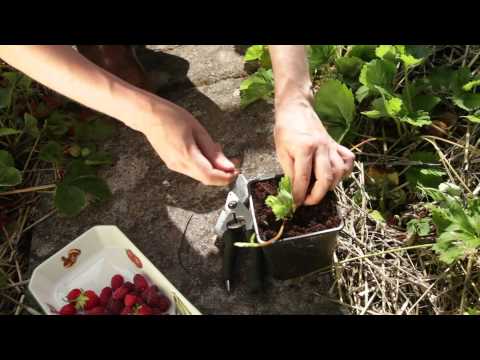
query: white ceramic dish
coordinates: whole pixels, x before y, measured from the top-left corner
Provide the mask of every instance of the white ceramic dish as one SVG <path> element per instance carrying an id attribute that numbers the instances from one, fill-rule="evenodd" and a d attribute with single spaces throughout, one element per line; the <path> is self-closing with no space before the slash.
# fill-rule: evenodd
<path id="1" fill-rule="evenodd" d="M 140 273 L 153 283 L 170 298 L 172 305 L 169 311 L 170 315 L 202 315 L 168 280 L 140 251 L 116 226 L 101 226 L 93 227 L 39 265 L 33 272 L 29 285 L 30 291 L 47 315 L 54 315 L 65 303 L 64 299 L 69 290 L 74 288 L 93 289 L 98 295 L 104 286 L 109 286 L 111 277 L 115 274 L 121 274 L 128 281 L 132 281 L 135 274 Z"/>

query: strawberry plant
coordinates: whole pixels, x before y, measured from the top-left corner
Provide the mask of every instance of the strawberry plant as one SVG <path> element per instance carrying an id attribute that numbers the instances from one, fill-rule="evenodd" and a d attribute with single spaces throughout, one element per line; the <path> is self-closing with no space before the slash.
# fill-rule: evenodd
<path id="1" fill-rule="evenodd" d="M 0 226 L 2 230 L 0 237 L 0 252 L 2 256 L 0 268 L 0 292 L 11 297 L 0 297 L 0 311 L 14 311 L 11 309 L 28 309 L 34 313 L 34 309 L 19 306 L 12 299 L 18 300 L 22 294 L 18 292 L 18 287 L 10 288 L 1 280 L 8 279 L 8 284 L 21 281 L 20 272 L 26 270 L 27 259 L 17 245 L 26 241 L 27 231 L 56 212 L 61 216 L 76 216 L 90 203 L 96 203 L 107 199 L 112 195 L 105 181 L 96 175 L 99 166 L 112 164 L 112 157 L 100 148 L 101 143 L 113 135 L 114 128 L 110 120 L 100 116 L 91 111 L 81 110 L 77 104 L 72 103 L 34 82 L 26 76 L 0 62 Z M 42 214 L 38 220 L 30 218 L 41 196 L 46 194 L 53 195 L 53 209 L 47 214 Z M 69 305 L 62 311 L 66 313 L 73 311 Z"/>
<path id="2" fill-rule="evenodd" d="M 430 188 L 421 189 L 436 202 L 428 205 L 432 214 L 432 222 L 435 224 L 438 236 L 437 241 L 433 248 L 439 255 L 441 260 L 448 264 L 463 258 L 475 255 L 480 247 L 480 198 L 470 198 L 463 202 L 460 196 L 460 188 L 444 182 L 438 189 Z"/>

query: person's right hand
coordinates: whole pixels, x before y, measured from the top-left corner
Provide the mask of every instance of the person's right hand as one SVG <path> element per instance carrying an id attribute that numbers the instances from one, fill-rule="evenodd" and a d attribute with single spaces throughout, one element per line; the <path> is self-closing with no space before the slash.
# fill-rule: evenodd
<path id="1" fill-rule="evenodd" d="M 186 110 L 172 103 L 167 105 L 162 101 L 161 106 L 148 114 L 144 120 L 145 125 L 141 130 L 169 169 L 181 173 L 197 180 L 206 185 L 222 186 L 231 183 L 238 173 L 234 165 L 224 154 L 219 144 L 215 143 L 202 125 Z"/>

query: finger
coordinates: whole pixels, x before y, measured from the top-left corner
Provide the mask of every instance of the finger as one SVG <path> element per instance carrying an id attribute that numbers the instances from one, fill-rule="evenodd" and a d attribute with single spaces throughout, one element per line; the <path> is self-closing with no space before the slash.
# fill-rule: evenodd
<path id="1" fill-rule="evenodd" d="M 346 168 L 345 163 L 341 156 L 339 154 L 337 150 L 336 146 L 330 148 L 329 153 L 332 172 L 333 178 L 332 184 L 330 190 L 333 190 L 341 180 L 344 175 L 346 171 Z"/>
<path id="2" fill-rule="evenodd" d="M 190 149 L 191 163 L 190 161 L 189 168 L 194 178 L 206 185 L 211 185 L 222 186 L 227 185 L 233 181 L 236 174 L 232 172 L 227 172 L 214 168 L 210 162 L 196 145 L 193 145 Z"/>
<path id="3" fill-rule="evenodd" d="M 318 204 L 329 190 L 331 186 L 333 179 L 331 166 L 329 157 L 328 156 L 328 152 L 323 148 L 321 148 L 316 151 L 315 155 L 314 164 L 314 170 L 316 178 L 316 181 L 310 193 L 306 198 L 304 204 L 307 205 L 314 205 Z"/>
<path id="4" fill-rule="evenodd" d="M 294 159 L 293 189 L 293 193 L 295 204 L 298 206 L 302 205 L 304 202 L 310 182 L 312 174 L 312 168 L 313 154 L 304 154 L 297 155 Z"/>
<path id="5" fill-rule="evenodd" d="M 235 172 L 235 166 L 223 153 L 220 145 L 214 142 L 210 136 L 203 128 L 199 128 L 194 134 L 197 143 L 200 149 L 205 156 L 216 169 L 228 172 Z"/>
<path id="6" fill-rule="evenodd" d="M 292 180 L 293 180 L 294 168 L 294 163 L 293 159 L 288 153 L 281 151 L 277 151 L 279 161 L 285 175 L 287 176 Z"/>
<path id="7" fill-rule="evenodd" d="M 345 174 L 345 176 L 348 176 L 352 172 L 354 164 L 355 156 L 353 152 L 352 152 L 347 148 L 341 145 L 338 145 L 337 150 L 339 154 L 342 158 L 344 161 L 346 169 Z"/>

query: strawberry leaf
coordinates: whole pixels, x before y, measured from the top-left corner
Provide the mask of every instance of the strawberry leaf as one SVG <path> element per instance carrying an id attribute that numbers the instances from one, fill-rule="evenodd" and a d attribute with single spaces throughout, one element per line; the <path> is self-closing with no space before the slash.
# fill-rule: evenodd
<path id="1" fill-rule="evenodd" d="M 291 192 L 291 181 L 287 176 L 283 176 L 279 183 L 278 192 L 276 196 L 271 195 L 265 200 L 265 204 L 272 209 L 277 221 L 287 219 L 292 217 L 294 212 L 294 207 L 293 196 Z"/>
<path id="2" fill-rule="evenodd" d="M 104 180 L 98 177 L 90 175 L 82 176 L 75 179 L 69 182 L 68 185 L 76 187 L 93 196 L 94 200 L 99 201 L 103 201 L 111 197 L 111 192 L 108 186 Z"/>
<path id="3" fill-rule="evenodd" d="M 55 193 L 54 200 L 55 206 L 61 214 L 68 216 L 74 216 L 81 212 L 81 211 L 86 205 L 86 200 L 85 193 L 80 188 L 62 183 L 57 186 Z"/>
<path id="4" fill-rule="evenodd" d="M 394 63 L 383 60 L 377 59 L 363 65 L 360 75 L 359 80 L 361 84 L 367 87 L 374 92 L 378 92 L 378 87 L 382 88 L 390 92 L 393 90 L 393 82 L 395 75 L 396 71 Z"/>
<path id="5" fill-rule="evenodd" d="M 39 158 L 42 160 L 49 162 L 56 163 L 60 163 L 63 159 L 63 151 L 62 146 L 58 143 L 54 141 L 49 141 L 49 142 L 41 147 L 39 154 Z"/>
<path id="6" fill-rule="evenodd" d="M 431 230 L 430 223 L 430 219 L 429 219 L 423 218 L 425 219 L 414 219 L 410 220 L 407 224 L 407 232 L 410 234 L 414 234 L 420 236 L 425 236 L 429 235 Z"/>
<path id="7" fill-rule="evenodd" d="M 315 95 L 315 109 L 322 121 L 326 126 L 330 134 L 337 142 L 341 142 L 343 138 L 349 130 L 354 118 L 356 112 L 353 95 L 350 89 L 344 84 L 336 80 L 327 80 L 320 88 Z"/>
<path id="8" fill-rule="evenodd" d="M 335 63 L 338 71 L 344 76 L 351 79 L 357 77 L 361 70 L 364 63 L 362 59 L 353 56 L 351 57 L 343 57 L 336 59 Z"/>
<path id="9" fill-rule="evenodd" d="M 25 132 L 33 137 L 37 138 L 40 134 L 40 132 L 38 128 L 38 122 L 36 118 L 30 114 L 25 112 L 24 117 L 24 126 Z"/>
<path id="10" fill-rule="evenodd" d="M 267 70 L 263 69 L 259 69 L 256 73 L 253 74 L 241 83 L 240 87 L 241 107 L 244 108 L 252 103 L 262 99 L 264 100 L 268 99 L 272 97 L 274 92 L 273 74 L 271 69 Z"/>
<path id="11" fill-rule="evenodd" d="M 322 65 L 327 64 L 332 60 L 335 54 L 336 49 L 336 45 L 308 45 L 307 48 L 307 53 L 311 72 L 313 72 L 317 69 Z"/>
<path id="12" fill-rule="evenodd" d="M 348 54 L 349 57 L 356 57 L 362 60 L 367 62 L 373 60 L 376 56 L 375 51 L 377 47 L 377 45 L 353 45 L 351 49 Z"/>

